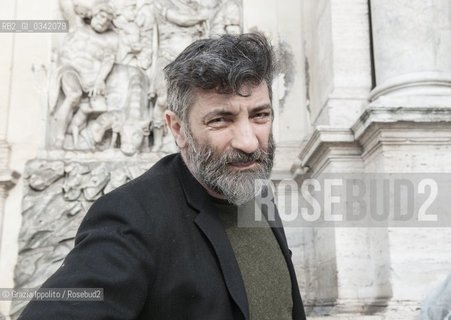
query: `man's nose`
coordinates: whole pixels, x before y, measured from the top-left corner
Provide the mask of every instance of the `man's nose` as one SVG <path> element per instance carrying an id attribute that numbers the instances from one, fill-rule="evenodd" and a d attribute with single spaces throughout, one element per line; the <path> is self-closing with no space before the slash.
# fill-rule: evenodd
<path id="1" fill-rule="evenodd" d="M 233 139 L 231 140 L 231 144 L 232 148 L 240 150 L 247 153 L 251 153 L 255 152 L 258 148 L 259 143 L 253 127 L 249 120 L 244 120 L 246 121 L 241 121 L 237 123 L 235 129 L 233 133 Z"/>

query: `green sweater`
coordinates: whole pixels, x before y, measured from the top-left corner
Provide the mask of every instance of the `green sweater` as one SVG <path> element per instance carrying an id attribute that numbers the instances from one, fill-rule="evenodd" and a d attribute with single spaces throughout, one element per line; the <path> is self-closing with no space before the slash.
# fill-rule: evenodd
<path id="1" fill-rule="evenodd" d="M 227 235 L 234 251 L 241 273 L 247 295 L 251 320 L 285 320 L 292 319 L 292 311 L 293 305 L 292 300 L 290 275 L 283 254 L 275 237 L 266 220 L 263 221 L 260 227 L 237 227 L 237 214 L 254 214 L 253 202 L 244 205 L 239 208 L 215 198 L 214 203 Z"/>

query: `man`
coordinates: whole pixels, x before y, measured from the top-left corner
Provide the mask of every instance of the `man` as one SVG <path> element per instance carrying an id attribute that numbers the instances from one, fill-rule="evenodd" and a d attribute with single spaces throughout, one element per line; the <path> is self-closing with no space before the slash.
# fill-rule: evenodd
<path id="1" fill-rule="evenodd" d="M 255 181 L 269 178 L 274 152 L 272 129 L 271 85 L 273 68 L 273 53 L 265 38 L 257 34 L 246 34 L 237 36 L 227 35 L 211 40 L 198 40 L 185 49 L 165 70 L 168 83 L 168 97 L 169 109 L 164 115 L 181 153 L 165 157 L 142 176 L 104 196 L 94 203 L 80 227 L 74 248 L 58 271 L 45 283 L 43 287 L 91 287 L 104 289 L 104 302 L 30 302 L 20 319 L 167 319 L 220 320 L 242 319 L 263 320 L 306 319 L 283 229 L 270 219 L 263 221 L 262 228 L 240 228 L 237 222 L 241 214 L 253 214 L 252 204 L 256 194 Z"/>

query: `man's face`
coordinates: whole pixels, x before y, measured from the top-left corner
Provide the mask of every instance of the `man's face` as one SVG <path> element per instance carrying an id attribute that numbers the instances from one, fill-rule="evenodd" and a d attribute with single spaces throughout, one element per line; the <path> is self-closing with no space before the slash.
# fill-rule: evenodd
<path id="1" fill-rule="evenodd" d="M 189 112 L 188 119 L 189 127 L 185 129 L 187 141 L 186 146 L 182 149 L 182 153 L 192 173 L 212 194 L 221 196 L 238 205 L 250 200 L 260 191 L 260 186 L 255 184 L 257 179 L 268 179 L 273 165 L 274 149 L 274 143 L 272 137 L 272 108 L 266 83 L 262 82 L 259 86 L 244 86 L 241 91 L 245 96 L 230 94 L 219 94 L 214 90 L 198 90 L 195 101 Z"/>

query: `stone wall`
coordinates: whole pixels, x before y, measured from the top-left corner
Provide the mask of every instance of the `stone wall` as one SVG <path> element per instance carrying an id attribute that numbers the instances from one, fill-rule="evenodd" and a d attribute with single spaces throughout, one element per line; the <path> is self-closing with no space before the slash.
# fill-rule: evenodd
<path id="1" fill-rule="evenodd" d="M 314 130 L 301 150 L 298 163 L 293 169 L 300 181 L 330 173 L 340 176 L 344 173 L 378 174 L 401 173 L 405 179 L 413 179 L 414 174 L 427 173 L 450 173 L 450 137 L 449 116 L 451 109 L 449 58 L 450 52 L 450 3 L 441 1 L 331 1 L 306 2 L 304 14 L 312 21 L 305 27 L 306 50 L 308 67 L 310 113 Z M 312 315 L 334 315 L 339 318 L 360 318 L 372 314 L 381 319 L 442 319 L 449 312 L 448 277 L 450 268 L 449 225 L 428 225 L 419 223 L 412 227 L 399 227 L 329 228 L 316 227 L 304 231 L 300 247 L 304 249 L 300 270 L 305 276 L 305 297 L 313 311 Z M 347 92 L 337 100 L 335 92 Z"/>

